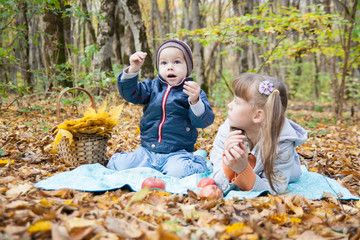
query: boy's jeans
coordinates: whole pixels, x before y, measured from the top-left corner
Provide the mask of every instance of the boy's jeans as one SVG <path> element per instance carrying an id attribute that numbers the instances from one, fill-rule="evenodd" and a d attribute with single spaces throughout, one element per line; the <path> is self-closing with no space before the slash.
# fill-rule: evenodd
<path id="1" fill-rule="evenodd" d="M 185 150 L 181 150 L 173 153 L 166 154 L 151 152 L 141 146 L 134 151 L 135 152 L 127 153 L 122 152 L 114 154 L 110 159 L 107 165 L 108 168 L 116 170 L 122 170 L 139 167 L 149 167 L 157 170 L 161 172 L 166 175 L 182 178 L 196 173 L 202 173 L 208 171 L 205 160 L 202 156 L 195 155 L 192 153 Z"/>

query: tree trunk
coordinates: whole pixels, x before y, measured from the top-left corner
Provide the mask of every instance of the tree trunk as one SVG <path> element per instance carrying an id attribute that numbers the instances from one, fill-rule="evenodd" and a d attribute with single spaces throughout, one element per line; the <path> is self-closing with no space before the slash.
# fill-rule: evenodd
<path id="1" fill-rule="evenodd" d="M 326 55 L 320 55 L 322 56 L 322 60 L 325 66 L 324 66 L 322 70 L 326 72 L 329 68 L 330 70 L 330 74 L 332 96 L 334 97 L 334 102 L 332 109 L 332 111 L 336 112 L 336 105 L 335 103 L 338 102 L 338 97 L 337 93 L 338 85 L 338 80 L 337 65 L 338 57 L 336 56 L 330 57 L 329 61 L 326 61 Z M 326 14 L 331 14 L 331 0 L 324 0 L 324 10 Z M 327 26 L 330 28 L 333 26 L 329 25 Z"/>
<path id="2" fill-rule="evenodd" d="M 192 18 L 190 18 L 189 13 L 190 4 L 190 0 L 184 0 L 184 23 L 182 27 L 186 29 L 184 30 L 190 30 L 190 26 L 192 25 Z"/>
<path id="3" fill-rule="evenodd" d="M 113 51 L 115 56 L 115 60 L 117 64 L 125 65 L 124 64 L 122 47 L 122 43 L 121 39 L 123 38 L 125 30 L 124 19 L 124 15 L 123 10 L 119 4 L 116 5 L 115 16 L 115 22 L 114 35 L 115 35 L 113 43 Z"/>
<path id="4" fill-rule="evenodd" d="M 136 51 L 141 51 L 145 52 L 150 53 L 150 51 L 147 40 L 146 32 L 146 28 L 142 20 L 140 8 L 137 0 L 121 0 L 120 2 L 125 14 L 126 19 L 128 22 L 134 38 L 135 47 Z M 141 72 L 141 76 L 145 78 L 154 78 L 154 69 L 152 59 L 151 57 L 147 57 L 142 67 Z"/>
<path id="5" fill-rule="evenodd" d="M 8 81 L 8 70 L 9 70 L 6 65 L 7 64 L 0 64 L 0 83 L 7 83 Z M 4 35 L 0 34 L 0 48 L 4 47 L 3 46 L 3 36 Z M 5 92 L 4 94 L 6 94 Z M 1 101 L 1 97 L 0 99 Z"/>
<path id="6" fill-rule="evenodd" d="M 246 58 L 243 57 L 241 51 L 239 50 L 235 50 L 234 52 L 234 56 L 235 60 L 232 67 L 232 71 L 234 76 L 238 76 L 244 68 L 246 69 L 245 71 L 249 70 L 248 69 Z M 241 16 L 240 11 L 238 0 L 232 0 L 232 3 L 234 11 L 234 15 L 235 17 L 239 17 Z M 235 47 L 240 47 L 240 44 L 236 43 L 235 42 Z M 245 47 L 244 45 L 243 48 Z"/>
<path id="7" fill-rule="evenodd" d="M 150 33 L 151 41 L 151 46 L 153 50 L 152 55 L 152 59 L 154 63 L 156 60 L 156 53 L 155 49 L 157 49 L 155 37 L 156 35 L 156 30 L 155 26 L 156 20 L 156 14 L 154 5 L 152 0 L 150 6 L 150 7 L 151 25 L 150 23 L 151 29 Z"/>
<path id="8" fill-rule="evenodd" d="M 74 38 L 73 41 L 73 45 L 74 49 L 81 49 L 81 38 L 82 22 L 78 20 L 79 21 L 72 21 L 73 27 L 72 31 L 73 33 Z M 79 65 L 80 57 L 79 59 L 80 55 L 78 54 L 72 54 L 72 58 L 74 78 L 74 86 L 83 87 L 85 86 L 78 80 L 78 76 L 81 71 L 82 66 Z"/>
<path id="9" fill-rule="evenodd" d="M 84 14 L 85 14 L 84 21 L 84 30 L 86 25 L 89 32 L 89 44 L 94 44 L 96 40 L 96 35 L 95 30 L 93 26 L 91 20 L 90 22 L 91 16 L 88 11 L 87 5 L 87 1 L 85 0 L 81 0 L 81 8 Z M 84 46 L 85 48 L 86 44 L 86 42 Z"/>
<path id="10" fill-rule="evenodd" d="M 136 50 L 134 37 L 131 29 L 128 23 L 125 26 L 124 38 L 124 42 L 123 55 L 124 65 L 130 65 L 129 58 Z"/>
<path id="11" fill-rule="evenodd" d="M 41 35 L 42 44 L 42 48 L 44 63 L 49 76 L 53 76 L 58 73 L 56 73 L 56 65 L 66 63 L 67 57 L 65 47 L 64 19 L 62 17 L 62 12 L 64 9 L 64 4 L 60 1 L 61 10 L 55 12 L 47 11 L 43 13 L 40 19 L 40 28 L 43 33 L 45 33 Z M 72 81 L 63 77 L 59 82 L 61 86 L 66 87 L 72 87 Z M 62 69 L 64 74 L 68 74 L 69 69 Z M 52 80 L 49 84 L 49 88 L 53 83 Z"/>
<path id="12" fill-rule="evenodd" d="M 347 20 L 349 20 L 350 25 L 349 28 L 345 25 L 344 27 L 343 36 L 344 41 L 343 46 L 345 53 L 343 66 L 341 80 L 340 85 L 337 92 L 338 100 L 336 104 L 336 112 L 337 118 L 341 118 L 342 116 L 344 101 L 344 94 L 346 81 L 350 71 L 351 66 L 349 65 L 350 55 L 350 50 L 352 46 L 352 37 L 355 21 L 355 16 L 357 11 L 358 1 L 359 0 L 355 0 L 352 4 L 352 9 L 344 9 L 346 10 L 344 15 Z M 344 5 L 342 5 L 342 7 L 347 7 Z"/>
<path id="13" fill-rule="evenodd" d="M 207 62 L 204 58 L 204 79 L 206 79 L 206 83 L 202 85 L 202 89 L 208 94 L 212 94 L 212 90 L 210 86 L 213 86 L 213 84 L 223 78 L 223 57 L 221 54 L 223 46 L 221 42 L 214 42 L 207 46 Z M 214 1 L 210 4 L 209 9 L 217 9 L 217 11 L 212 11 L 212 15 L 211 18 L 214 19 L 213 25 L 219 25 L 221 21 L 222 1 L 218 0 L 219 1 Z"/>
<path id="14" fill-rule="evenodd" d="M 319 91 L 320 85 L 319 74 L 320 71 L 318 62 L 318 58 L 316 53 L 313 54 L 314 59 L 315 73 L 314 89 L 315 101 L 317 101 L 320 95 L 320 89 Z"/>
<path id="15" fill-rule="evenodd" d="M 84 24 L 82 24 L 82 37 L 83 49 L 84 51 L 87 45 L 87 36 L 86 25 Z M 84 67 L 84 71 L 88 72 L 90 71 L 88 66 L 84 64 L 83 67 Z"/>
<path id="16" fill-rule="evenodd" d="M 100 14 L 104 17 L 99 23 L 98 29 L 97 44 L 99 51 L 97 54 L 95 54 L 93 67 L 100 72 L 106 72 L 106 75 L 110 76 L 112 71 L 112 64 L 111 60 L 112 54 L 112 46 L 114 34 L 114 30 L 113 25 L 114 27 L 115 9 L 115 0 L 102 0 L 101 3 Z M 96 81 L 100 81 L 100 76 L 96 76 Z"/>
<path id="17" fill-rule="evenodd" d="M 250 70 L 250 69 L 254 69 L 256 66 L 256 52 L 252 51 L 253 45 L 250 41 L 249 43 L 251 44 L 244 43 L 242 47 L 245 50 L 241 52 L 242 57 L 241 58 L 241 62 L 240 66 L 242 67 L 241 72 L 246 72 Z M 243 11 L 243 15 L 250 14 L 252 14 L 253 13 L 254 5 L 253 1 L 246 1 Z M 249 24 L 254 24 L 250 22 L 249 22 Z"/>
<path id="18" fill-rule="evenodd" d="M 219 60 L 218 64 L 219 68 L 218 70 L 220 74 L 222 74 L 223 68 L 223 57 L 221 53 L 223 51 L 223 47 L 222 43 L 219 43 L 219 47 L 218 56 Z M 222 18 L 221 14 L 223 9 L 222 6 L 222 0 L 218 0 L 218 9 L 217 24 L 219 25 L 221 22 L 221 16 Z"/>
<path id="19" fill-rule="evenodd" d="M 154 20 L 156 17 L 158 24 L 159 30 L 161 39 L 163 40 L 165 39 L 164 26 L 167 24 L 163 22 L 161 17 L 161 13 L 160 13 L 158 5 L 157 0 L 151 0 L 151 6 L 154 16 Z"/>
<path id="20" fill-rule="evenodd" d="M 292 89 L 294 90 L 294 95 L 289 94 L 289 98 L 292 99 L 296 93 L 300 84 L 300 80 L 302 73 L 302 65 L 303 59 L 299 54 L 295 56 L 296 71 L 295 72 L 295 78 L 294 80 Z"/>
<path id="21" fill-rule="evenodd" d="M 70 59 L 72 52 L 66 45 L 74 46 L 72 45 L 74 44 L 73 39 L 74 34 L 73 31 L 74 31 L 72 25 L 71 16 L 61 18 L 63 19 L 63 23 L 64 41 L 64 47 L 67 59 Z M 70 10 L 71 6 L 69 5 L 65 5 L 64 8 L 64 12 L 72 11 Z M 69 16 L 69 13 L 68 14 Z"/>
<path id="22" fill-rule="evenodd" d="M 42 41 L 37 36 L 38 31 L 39 33 L 39 23 L 38 18 L 32 17 L 30 20 L 30 36 L 31 36 L 29 40 L 30 53 L 29 60 L 30 65 L 30 69 L 34 70 L 38 70 L 42 68 L 41 61 L 40 62 L 41 57 L 42 56 L 38 54 L 38 49 L 40 45 L 41 44 L 35 44 L 35 41 L 38 42 Z"/>
<path id="23" fill-rule="evenodd" d="M 28 12 L 27 2 L 25 1 L 20 3 L 20 6 L 22 15 L 22 19 L 24 28 L 22 29 L 24 38 L 23 49 L 22 66 L 22 70 L 24 78 L 24 81 L 25 85 L 29 90 L 31 93 L 33 90 L 33 76 L 32 72 L 30 68 L 30 41 L 29 43 L 30 36 L 29 23 L 27 14 Z"/>
<path id="24" fill-rule="evenodd" d="M 281 5 L 285 7 L 289 7 L 290 5 L 290 0 L 281 0 Z"/>
<path id="25" fill-rule="evenodd" d="M 169 1 L 167 0 L 165 0 L 165 15 L 164 13 L 165 18 L 165 22 L 164 26 L 165 34 L 171 33 L 170 32 L 171 21 L 170 18 L 170 14 Z"/>
<path id="26" fill-rule="evenodd" d="M 194 67 L 194 68 L 196 76 L 196 81 L 202 88 L 205 92 L 208 92 L 208 88 L 207 83 L 204 78 L 204 74 L 203 53 L 203 48 L 200 42 L 195 42 L 194 41 L 193 46 Z M 199 0 L 192 0 L 192 20 L 193 20 L 191 29 L 193 30 L 196 29 L 200 29 L 201 27 L 201 18 L 199 6 L 200 2 Z"/>

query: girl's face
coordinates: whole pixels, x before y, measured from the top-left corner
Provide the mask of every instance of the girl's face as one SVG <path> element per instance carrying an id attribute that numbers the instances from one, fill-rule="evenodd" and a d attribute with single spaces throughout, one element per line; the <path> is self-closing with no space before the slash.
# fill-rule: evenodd
<path id="1" fill-rule="evenodd" d="M 159 58 L 159 73 L 163 79 L 164 79 L 171 85 L 175 85 L 182 81 L 186 76 L 187 72 L 187 67 L 186 62 L 184 58 L 183 52 L 179 49 L 174 47 L 168 47 L 161 51 Z"/>
<path id="2" fill-rule="evenodd" d="M 253 121 L 253 117 L 255 112 L 253 108 L 248 102 L 241 98 L 236 96 L 235 95 L 233 101 L 228 104 L 228 113 L 229 123 L 231 127 L 234 127 L 242 129 L 246 131 L 246 132 L 254 126 L 255 124 Z"/>

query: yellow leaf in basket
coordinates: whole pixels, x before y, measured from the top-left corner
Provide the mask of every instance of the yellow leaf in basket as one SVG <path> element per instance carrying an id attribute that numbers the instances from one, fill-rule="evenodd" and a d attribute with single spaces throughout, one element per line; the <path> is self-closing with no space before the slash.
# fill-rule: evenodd
<path id="1" fill-rule="evenodd" d="M 101 121 L 100 119 L 101 123 L 97 125 L 106 126 L 107 125 L 109 117 L 105 119 L 101 119 Z M 98 120 L 98 121 L 99 121 L 99 120 Z"/>
<path id="2" fill-rule="evenodd" d="M 87 126 L 87 122 L 80 122 L 78 123 L 72 127 L 75 129 L 80 128 Z"/>
<path id="3" fill-rule="evenodd" d="M 100 121 L 102 123 L 106 122 L 109 117 L 108 113 L 104 112 L 106 113 L 99 113 L 94 119 L 95 121 Z M 100 122 L 96 122 L 98 123 Z"/>
<path id="4" fill-rule="evenodd" d="M 97 134 L 104 135 L 106 131 L 105 127 L 99 127 L 99 132 L 98 130 Z"/>
<path id="5" fill-rule="evenodd" d="M 69 120 L 63 123 L 58 126 L 60 128 L 64 128 L 76 125 L 78 122 L 78 120 Z"/>
<path id="6" fill-rule="evenodd" d="M 57 146 L 60 142 L 63 137 L 65 137 L 69 139 L 69 143 L 70 145 L 73 141 L 73 137 L 72 133 L 64 129 L 59 128 L 59 130 L 57 134 L 56 135 L 55 139 L 53 143 L 53 147 L 51 151 L 50 149 L 50 153 L 57 153 Z"/>
<path id="7" fill-rule="evenodd" d="M 95 124 L 94 125 L 94 120 L 90 119 L 87 119 L 85 123 L 84 121 L 81 127 L 85 127 L 94 126 Z"/>
<path id="8" fill-rule="evenodd" d="M 102 123 L 101 119 L 91 119 L 86 121 L 86 126 L 101 126 L 102 124 Z"/>
<path id="9" fill-rule="evenodd" d="M 88 107 L 84 113 L 84 117 L 93 116 L 96 114 L 95 108 L 94 110 L 92 107 Z"/>
<path id="10" fill-rule="evenodd" d="M 123 109 L 123 104 L 118 106 L 117 106 L 111 109 L 109 112 L 110 117 L 108 121 L 111 127 L 115 126 L 118 122 L 118 121 Z"/>
<path id="11" fill-rule="evenodd" d="M 53 146 L 52 150 L 48 151 L 51 153 L 57 153 L 57 146 L 60 142 L 62 137 L 61 131 L 62 130 L 58 128 L 57 131 L 58 129 L 56 136 L 52 145 L 53 145 Z"/>
<path id="12" fill-rule="evenodd" d="M 87 134 L 95 134 L 101 131 L 101 128 L 94 126 L 85 128 L 78 129 L 79 134 L 80 133 Z"/>
<path id="13" fill-rule="evenodd" d="M 57 153 L 57 146 L 60 142 L 63 137 L 65 137 L 69 139 L 69 143 L 70 145 L 73 141 L 73 136 L 71 132 L 67 130 L 59 128 L 57 129 L 60 131 L 58 131 L 54 141 L 52 150 L 48 151 L 51 153 Z"/>
<path id="14" fill-rule="evenodd" d="M 71 145 L 73 141 L 73 136 L 71 132 L 63 129 L 60 129 L 60 131 L 63 137 L 65 137 L 69 139 L 69 144 Z"/>
<path id="15" fill-rule="evenodd" d="M 100 109 L 99 108 L 98 113 L 102 113 L 101 114 L 106 112 L 107 104 L 108 103 L 104 102 Z"/>
<path id="16" fill-rule="evenodd" d="M 73 137 L 72 133 L 64 129 L 58 128 L 59 130 L 57 134 L 56 135 L 55 139 L 53 143 L 53 149 L 49 151 L 51 152 L 49 153 L 57 153 L 57 146 L 60 142 L 63 137 L 65 137 L 69 139 L 69 143 L 70 145 L 73 141 Z"/>
<path id="17" fill-rule="evenodd" d="M 78 121 L 71 120 L 67 121 L 63 123 L 62 123 L 59 125 L 58 126 L 59 129 L 64 129 L 70 131 L 72 130 L 73 126 L 75 126 L 81 122 L 79 121 Z"/>

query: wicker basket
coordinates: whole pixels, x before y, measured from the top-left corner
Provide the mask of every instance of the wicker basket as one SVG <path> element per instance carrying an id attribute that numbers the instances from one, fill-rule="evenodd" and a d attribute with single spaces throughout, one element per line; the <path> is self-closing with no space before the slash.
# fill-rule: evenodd
<path id="1" fill-rule="evenodd" d="M 61 159 L 65 161 L 65 163 L 73 167 L 76 167 L 82 164 L 101 163 L 99 164 L 105 165 L 107 160 L 106 159 L 106 155 L 107 145 L 109 137 L 105 135 L 104 136 L 96 134 L 73 134 L 73 142 L 70 146 L 69 139 L 63 137 L 57 147 L 58 153 Z M 92 107 L 96 110 L 95 102 L 91 94 L 86 90 L 82 88 L 71 88 L 65 90 L 61 92 L 57 100 L 57 119 L 60 124 L 60 100 L 63 95 L 68 91 L 73 90 L 77 90 L 84 91 L 91 98 Z"/>

